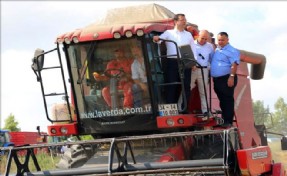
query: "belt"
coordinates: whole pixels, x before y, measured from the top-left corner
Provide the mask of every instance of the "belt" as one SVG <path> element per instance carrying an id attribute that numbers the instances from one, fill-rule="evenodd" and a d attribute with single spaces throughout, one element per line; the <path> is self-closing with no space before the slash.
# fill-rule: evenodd
<path id="1" fill-rule="evenodd" d="M 214 80 L 217 80 L 225 78 L 225 79 L 229 77 L 230 75 L 231 74 L 226 74 L 228 75 L 225 75 L 217 77 L 213 77 Z"/>
<path id="2" fill-rule="evenodd" d="M 198 68 L 208 68 L 208 66 L 195 66 Z"/>

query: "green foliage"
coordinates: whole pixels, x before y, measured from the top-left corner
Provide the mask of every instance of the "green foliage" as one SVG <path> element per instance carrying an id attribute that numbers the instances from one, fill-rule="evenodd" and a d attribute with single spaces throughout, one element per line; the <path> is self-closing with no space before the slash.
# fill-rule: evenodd
<path id="1" fill-rule="evenodd" d="M 48 143 L 54 143 L 67 141 L 67 136 L 48 136 L 48 140 L 47 138 Z"/>
<path id="2" fill-rule="evenodd" d="M 81 140 L 93 140 L 93 137 L 90 135 L 84 135 L 80 136 Z"/>
<path id="3" fill-rule="evenodd" d="M 254 114 L 255 122 L 256 125 L 260 125 L 264 124 L 268 130 L 274 132 L 286 135 L 287 133 L 287 105 L 282 97 L 279 97 L 274 106 L 275 110 L 275 112 L 271 113 L 269 111 L 269 107 L 264 107 L 264 102 L 262 101 L 257 101 L 253 102 L 253 110 Z"/>
<path id="4" fill-rule="evenodd" d="M 269 107 L 265 108 L 264 106 L 264 102 L 262 101 L 256 100 L 258 101 L 253 102 L 253 110 L 255 122 L 256 125 L 261 125 L 265 124 L 266 125 L 270 123 L 269 121 L 270 121 L 268 117 L 270 116 Z"/>
<path id="5" fill-rule="evenodd" d="M 274 128 L 274 131 L 280 133 L 287 134 L 287 105 L 282 97 L 279 97 L 274 106 L 275 110 L 275 112 L 273 114 L 273 121 L 275 125 L 276 123 L 276 128 Z"/>
<path id="6" fill-rule="evenodd" d="M 8 117 L 8 118 L 5 119 L 5 123 L 4 128 L 5 129 L 12 131 L 21 131 L 21 130 L 18 126 L 19 124 L 16 120 L 13 114 L 11 112 L 9 116 Z"/>

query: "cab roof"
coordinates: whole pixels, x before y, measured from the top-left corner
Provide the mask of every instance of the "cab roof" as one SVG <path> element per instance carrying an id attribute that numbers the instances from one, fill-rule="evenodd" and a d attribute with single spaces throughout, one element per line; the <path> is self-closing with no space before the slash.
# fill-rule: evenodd
<path id="1" fill-rule="evenodd" d="M 100 20 L 85 27 L 68 32 L 61 35 L 56 38 L 58 43 L 64 42 L 68 43 L 73 42 L 82 42 L 96 40 L 100 40 L 120 37 L 124 35 L 129 36 L 130 34 L 135 35 L 140 35 L 144 33 L 148 33 L 152 31 L 162 32 L 168 29 L 172 29 L 174 25 L 173 18 L 175 14 L 166 8 L 160 5 L 156 4 L 145 4 L 147 5 L 130 6 L 121 8 L 117 8 L 108 10 L 106 15 Z"/>
<path id="2" fill-rule="evenodd" d="M 130 6 L 121 8 L 117 8 L 109 10 L 107 12 L 106 16 L 102 19 L 95 23 L 95 24 L 100 25 L 98 24 L 104 25 L 125 24 L 144 23 L 148 23 L 163 22 L 167 20 L 172 20 L 175 14 L 166 8 L 157 4 L 145 4 L 147 5 Z"/>

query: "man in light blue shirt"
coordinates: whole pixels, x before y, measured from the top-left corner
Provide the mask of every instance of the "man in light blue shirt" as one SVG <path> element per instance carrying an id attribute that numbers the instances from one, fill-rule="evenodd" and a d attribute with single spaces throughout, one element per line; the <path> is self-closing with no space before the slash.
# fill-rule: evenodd
<path id="1" fill-rule="evenodd" d="M 220 107 L 222 111 L 222 117 L 224 121 L 223 127 L 228 127 L 232 126 L 234 114 L 234 90 L 237 84 L 237 74 L 236 76 L 237 67 L 240 62 L 240 52 L 229 44 L 229 40 L 227 32 L 220 32 L 217 36 L 218 43 L 218 47 L 216 49 L 211 61 L 211 75 L 213 78 L 214 86 L 214 90 L 218 98 L 220 103 Z"/>

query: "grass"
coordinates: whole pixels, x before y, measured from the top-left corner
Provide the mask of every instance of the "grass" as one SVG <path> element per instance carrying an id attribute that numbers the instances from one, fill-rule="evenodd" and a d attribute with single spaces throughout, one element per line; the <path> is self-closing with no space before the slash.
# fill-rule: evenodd
<path id="1" fill-rule="evenodd" d="M 275 163 L 279 162 L 283 163 L 283 164 L 286 170 L 287 168 L 287 151 L 282 151 L 281 148 L 281 142 L 279 141 L 276 141 L 269 143 L 270 149 L 271 147 L 272 158 L 273 158 Z"/>
<path id="2" fill-rule="evenodd" d="M 54 170 L 55 168 L 55 164 L 59 162 L 60 158 L 61 157 L 55 156 L 51 156 L 50 153 L 39 151 L 36 155 L 37 160 L 42 171 L 43 170 Z M 5 174 L 5 172 L 7 165 L 7 155 L 2 155 L 0 158 L 0 172 L 1 174 Z M 11 168 L 9 174 L 17 173 L 17 168 L 13 158 L 11 164 Z M 29 163 L 29 168 L 31 172 L 36 171 L 37 171 L 33 161 L 31 157 L 30 156 Z M 19 159 L 22 164 L 23 164 L 25 160 L 25 156 L 18 156 Z"/>

